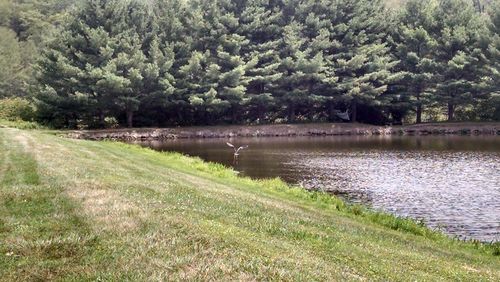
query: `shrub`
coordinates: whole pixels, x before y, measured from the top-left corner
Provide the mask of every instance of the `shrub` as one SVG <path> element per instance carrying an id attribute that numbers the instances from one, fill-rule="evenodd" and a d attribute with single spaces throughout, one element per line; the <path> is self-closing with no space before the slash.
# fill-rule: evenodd
<path id="1" fill-rule="evenodd" d="M 0 119 L 0 128 L 9 128 L 28 129 L 46 129 L 46 127 L 44 127 L 35 122 L 29 121 L 25 121 L 19 120 L 13 121 L 2 119 Z"/>
<path id="2" fill-rule="evenodd" d="M 32 105 L 28 100 L 21 98 L 6 98 L 0 100 L 0 119 L 11 121 L 16 121 L 20 120 L 25 121 L 32 121 L 34 117 L 34 109 Z"/>

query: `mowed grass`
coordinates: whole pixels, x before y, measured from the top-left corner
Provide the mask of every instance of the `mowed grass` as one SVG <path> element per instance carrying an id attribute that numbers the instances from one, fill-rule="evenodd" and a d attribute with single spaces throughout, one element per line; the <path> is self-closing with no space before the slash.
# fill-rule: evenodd
<path id="1" fill-rule="evenodd" d="M 177 280 L 399 280 L 439 280 L 500 281 L 500 257 L 494 255 L 496 246 L 457 242 L 410 221 L 368 211 L 360 207 L 351 207 L 330 196 L 289 188 L 279 180 L 257 181 L 238 177 L 231 171 L 221 166 L 171 153 L 163 153 L 119 143 L 70 140 L 39 132 L 0 128 L 0 280 L 128 280 L 132 281 Z"/>

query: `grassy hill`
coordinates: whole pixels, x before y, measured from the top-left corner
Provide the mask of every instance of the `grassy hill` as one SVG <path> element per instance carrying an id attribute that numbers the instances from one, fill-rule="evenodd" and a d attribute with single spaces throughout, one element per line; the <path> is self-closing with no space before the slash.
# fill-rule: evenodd
<path id="1" fill-rule="evenodd" d="M 333 197 L 291 188 L 276 180 L 258 181 L 236 177 L 233 172 L 220 166 L 172 153 L 166 154 L 118 143 L 69 140 L 37 131 L 25 131 L 14 129 L 0 129 L 0 281 L 27 280 L 128 280 L 139 281 L 188 279 L 193 280 L 419 280 L 435 280 L 500 281 L 500 258 L 498 249 L 479 244 L 456 242 L 409 221 L 367 211 L 359 207 L 349 207 Z"/>

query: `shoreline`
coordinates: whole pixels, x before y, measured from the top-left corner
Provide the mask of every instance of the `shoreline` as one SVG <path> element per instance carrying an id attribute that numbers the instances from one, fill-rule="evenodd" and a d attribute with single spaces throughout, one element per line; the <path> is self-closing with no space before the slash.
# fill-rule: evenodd
<path id="1" fill-rule="evenodd" d="M 182 139 L 224 138 L 245 137 L 282 137 L 305 136 L 361 136 L 400 135 L 414 136 L 437 135 L 487 135 L 500 136 L 500 122 L 479 123 L 432 123 L 398 126 L 378 126 L 354 123 L 327 123 L 303 124 L 246 125 L 212 126 L 157 128 L 132 128 L 93 130 L 78 130 L 65 132 L 65 136 L 75 139 L 98 140 L 159 140 Z"/>
<path id="2" fill-rule="evenodd" d="M 406 280 L 419 279 L 478 280 L 497 281 L 499 277 L 499 243 L 486 243 L 454 239 L 427 227 L 421 222 L 372 210 L 360 205 L 350 205 L 336 197 L 320 192 L 311 192 L 289 185 L 278 179 L 258 180 L 237 176 L 232 169 L 176 153 L 162 153 L 138 146 L 116 142 L 96 142 L 60 138 L 46 132 L 11 129 L 0 129 L 0 154 L 8 156 L 8 161 L 0 164 L 5 186 L 0 193 L 5 208 L 0 210 L 2 233 L 5 244 L 0 244 L 0 259 L 4 276 L 8 280 L 29 280 L 34 277 L 61 280 L 94 280 L 100 277 L 119 280 L 142 277 L 146 280 L 150 272 L 160 273 L 162 277 L 185 278 L 183 268 L 205 270 L 207 265 L 232 265 L 225 273 L 203 273 L 194 278 L 220 280 L 229 277 L 261 278 L 255 270 L 270 269 L 275 273 L 285 273 L 281 280 L 350 280 L 338 272 L 346 269 L 367 280 Z M 180 265 L 171 268 L 164 265 Z"/>

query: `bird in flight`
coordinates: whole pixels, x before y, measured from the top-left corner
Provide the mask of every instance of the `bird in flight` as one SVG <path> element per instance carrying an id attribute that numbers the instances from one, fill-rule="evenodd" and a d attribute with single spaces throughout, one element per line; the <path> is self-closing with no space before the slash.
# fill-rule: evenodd
<path id="1" fill-rule="evenodd" d="M 248 148 L 248 145 L 242 146 L 237 148 L 232 144 L 228 142 L 225 143 L 230 147 L 233 148 L 234 152 L 233 164 L 236 165 L 238 164 L 238 156 L 240 155 L 240 151 Z"/>
<path id="2" fill-rule="evenodd" d="M 234 152 L 234 162 L 237 162 L 237 160 L 241 150 L 247 149 L 249 146 L 247 145 L 238 147 L 238 148 L 234 145 L 228 142 L 225 143 L 230 147 L 233 148 Z"/>

